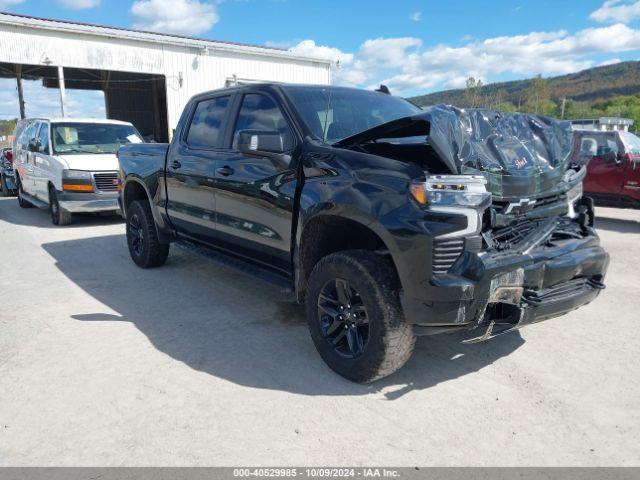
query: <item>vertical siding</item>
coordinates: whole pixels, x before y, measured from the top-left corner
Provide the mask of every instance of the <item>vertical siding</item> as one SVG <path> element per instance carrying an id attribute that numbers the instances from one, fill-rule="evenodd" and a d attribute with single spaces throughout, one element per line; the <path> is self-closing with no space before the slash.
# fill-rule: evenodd
<path id="1" fill-rule="evenodd" d="M 42 65 L 46 57 L 56 66 L 153 74 L 166 76 L 168 125 L 170 130 L 175 127 L 184 106 L 191 96 L 205 91 L 224 87 L 227 79 L 236 76 L 240 79 L 300 83 L 328 84 L 330 80 L 330 70 L 328 64 L 282 57 L 268 57 L 251 53 L 227 52 L 222 49 L 212 49 L 207 52 L 199 48 L 155 43 L 146 41 L 53 30 L 45 30 L 26 26 L 1 23 L 0 28 L 0 62 L 33 65 Z"/>

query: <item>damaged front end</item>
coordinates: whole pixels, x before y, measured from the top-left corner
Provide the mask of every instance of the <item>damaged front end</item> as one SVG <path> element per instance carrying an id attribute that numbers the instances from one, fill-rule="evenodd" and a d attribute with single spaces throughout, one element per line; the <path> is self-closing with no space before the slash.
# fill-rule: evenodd
<path id="1" fill-rule="evenodd" d="M 482 341 L 535 322 L 562 315 L 593 300 L 604 287 L 603 282 L 609 260 L 608 254 L 601 248 L 595 231 L 593 202 L 582 195 L 582 183 L 587 171 L 567 166 L 573 137 L 569 123 L 533 115 L 502 113 L 490 110 L 464 110 L 437 105 L 420 114 L 390 122 L 341 141 L 336 146 L 418 163 L 426 173 L 424 178 L 414 179 L 409 186 L 409 194 L 434 224 L 463 216 L 456 224 L 465 226 L 433 235 L 430 279 L 420 292 L 402 293 L 405 314 L 418 334 L 430 334 L 473 328 L 468 342 Z"/>

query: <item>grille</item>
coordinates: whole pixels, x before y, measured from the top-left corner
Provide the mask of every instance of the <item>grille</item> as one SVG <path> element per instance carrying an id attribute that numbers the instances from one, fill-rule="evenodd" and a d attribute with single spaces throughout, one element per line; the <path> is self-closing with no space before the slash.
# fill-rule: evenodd
<path id="1" fill-rule="evenodd" d="M 94 181 L 96 186 L 98 190 L 103 191 L 117 191 L 118 176 L 117 172 L 109 172 L 107 173 L 94 173 Z"/>
<path id="2" fill-rule="evenodd" d="M 520 209 L 516 206 L 511 213 L 516 214 L 519 212 L 525 211 L 536 210 L 554 205 L 561 203 L 563 206 L 566 202 L 566 197 L 563 195 L 555 195 L 537 199 L 533 205 L 529 208 Z M 506 201 L 497 201 L 493 200 L 493 206 L 496 210 L 497 213 L 506 213 L 506 210 L 510 203 Z"/>
<path id="3" fill-rule="evenodd" d="M 545 222 L 542 221 L 524 218 L 516 219 L 509 225 L 499 228 L 494 228 L 491 232 L 490 236 L 494 247 L 499 250 L 506 250 L 515 247 L 528 237 Z"/>
<path id="4" fill-rule="evenodd" d="M 464 249 L 464 239 L 446 239 L 434 241 L 432 266 L 433 274 L 445 274 L 452 266 L 462 253 Z"/>

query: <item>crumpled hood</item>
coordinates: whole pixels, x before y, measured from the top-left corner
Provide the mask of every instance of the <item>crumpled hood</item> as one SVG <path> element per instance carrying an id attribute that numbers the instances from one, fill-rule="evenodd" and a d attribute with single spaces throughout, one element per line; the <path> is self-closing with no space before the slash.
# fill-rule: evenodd
<path id="1" fill-rule="evenodd" d="M 420 114 L 391 121 L 337 142 L 335 146 L 347 148 L 379 139 L 392 139 L 426 135 L 428 143 L 442 162 L 455 174 L 482 174 L 488 179 L 487 188 L 497 197 L 519 197 L 533 195 L 552 189 L 563 179 L 572 145 L 571 123 L 537 115 L 509 113 L 486 109 L 459 109 L 451 106 L 437 105 L 426 109 Z"/>
<path id="2" fill-rule="evenodd" d="M 55 155 L 66 164 L 68 169 L 98 171 L 114 171 L 118 170 L 118 160 L 115 154 L 69 154 L 65 155 Z"/>

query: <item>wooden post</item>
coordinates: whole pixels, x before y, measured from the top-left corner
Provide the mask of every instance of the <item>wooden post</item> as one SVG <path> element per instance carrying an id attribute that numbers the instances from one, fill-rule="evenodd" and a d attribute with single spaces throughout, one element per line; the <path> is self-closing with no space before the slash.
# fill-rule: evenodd
<path id="1" fill-rule="evenodd" d="M 22 82 L 22 65 L 16 65 L 15 69 L 16 69 L 17 88 L 18 94 L 19 106 L 20 114 L 20 118 L 23 119 L 26 117 L 25 112 L 25 106 L 23 93 Z"/>

